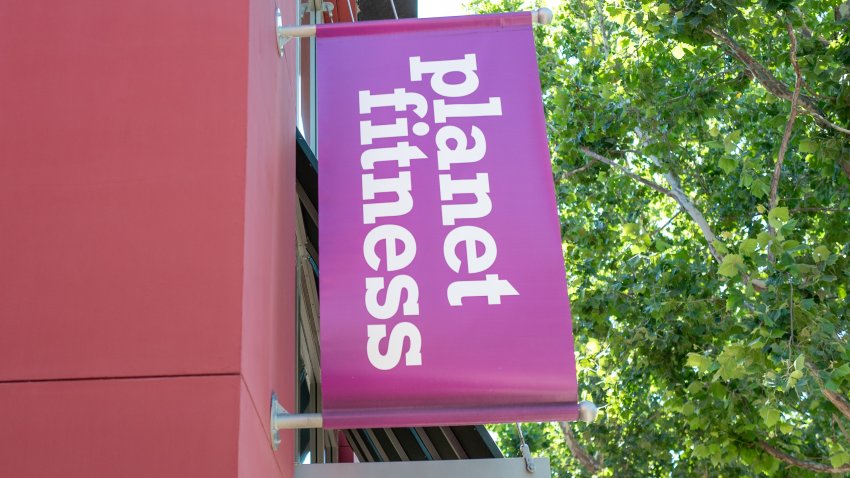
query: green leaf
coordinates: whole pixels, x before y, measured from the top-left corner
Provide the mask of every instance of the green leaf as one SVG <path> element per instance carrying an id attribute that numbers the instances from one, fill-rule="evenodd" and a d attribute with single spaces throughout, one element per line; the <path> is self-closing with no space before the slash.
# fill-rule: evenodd
<path id="1" fill-rule="evenodd" d="M 732 153 L 736 150 L 737 146 L 735 142 L 731 140 L 732 139 L 728 136 L 724 139 L 723 146 L 724 144 L 724 149 L 727 154 L 731 154 Z"/>
<path id="2" fill-rule="evenodd" d="M 845 363 L 834 369 L 831 373 L 832 378 L 840 378 L 850 374 L 850 364 Z"/>
<path id="3" fill-rule="evenodd" d="M 793 231 L 799 221 L 796 219 L 791 218 L 791 219 L 786 222 L 786 223 L 782 225 L 781 230 L 782 234 L 787 234 Z"/>
<path id="4" fill-rule="evenodd" d="M 751 194 L 758 198 L 762 198 L 768 195 L 770 190 L 770 186 L 763 178 L 759 177 L 754 180 L 750 188 Z"/>
<path id="5" fill-rule="evenodd" d="M 740 130 L 735 130 L 730 133 L 728 137 L 731 142 L 737 143 L 740 139 L 742 135 L 742 131 Z"/>
<path id="6" fill-rule="evenodd" d="M 628 12 L 626 10 L 614 7 L 608 7 L 607 11 L 611 14 L 610 19 L 613 22 L 621 25 L 625 23 L 625 19 Z"/>
<path id="7" fill-rule="evenodd" d="M 598 340 L 594 338 L 589 338 L 585 346 L 585 352 L 589 355 L 596 355 L 600 350 L 600 345 Z"/>
<path id="8" fill-rule="evenodd" d="M 727 299 L 726 306 L 726 311 L 734 311 L 743 304 L 743 299 L 742 295 L 735 293 L 731 293 Z"/>
<path id="9" fill-rule="evenodd" d="M 797 263 L 799 264 L 794 264 L 789 267 L 789 270 L 793 273 L 799 274 L 800 276 L 804 276 L 813 275 L 818 273 L 817 267 L 812 265 L 807 264 L 803 264 Z"/>
<path id="10" fill-rule="evenodd" d="M 699 13 L 700 13 L 705 16 L 709 16 L 710 15 L 716 11 L 716 8 L 712 5 L 708 3 L 706 3 L 700 8 Z"/>
<path id="11" fill-rule="evenodd" d="M 730 277 L 736 277 L 739 273 L 739 266 L 743 267 L 744 263 L 743 259 L 740 255 L 734 254 L 729 254 L 724 257 L 722 262 L 718 269 L 718 273 L 725 276 Z"/>
<path id="12" fill-rule="evenodd" d="M 782 243 L 782 250 L 785 251 L 791 251 L 796 248 L 800 245 L 800 242 L 795 240 L 787 240 Z"/>
<path id="13" fill-rule="evenodd" d="M 822 245 L 815 248 L 813 252 L 813 258 L 816 263 L 824 262 L 828 258 L 830 254 L 830 250 Z"/>
<path id="14" fill-rule="evenodd" d="M 700 458 L 704 458 L 708 457 L 711 453 L 709 447 L 703 444 L 697 444 L 693 449 L 692 453 L 695 457 Z"/>
<path id="15" fill-rule="evenodd" d="M 720 133 L 720 132 L 719 128 L 715 125 L 714 125 L 710 127 L 709 132 L 710 136 L 713 137 L 717 137 Z"/>
<path id="16" fill-rule="evenodd" d="M 816 153 L 818 149 L 818 143 L 812 140 L 805 139 L 800 141 L 798 149 L 801 153 Z"/>
<path id="17" fill-rule="evenodd" d="M 692 394 L 696 394 L 703 390 L 704 386 L 701 382 L 697 381 L 693 381 L 687 388 L 688 392 Z"/>
<path id="18" fill-rule="evenodd" d="M 724 254 L 728 253 L 728 249 L 727 248 L 723 243 L 716 239 L 712 243 L 714 247 L 720 254 Z"/>
<path id="19" fill-rule="evenodd" d="M 836 468 L 841 467 L 849 463 L 850 463 L 850 452 L 842 450 L 835 454 L 830 457 L 830 462 L 832 467 Z"/>
<path id="20" fill-rule="evenodd" d="M 671 52 L 674 57 L 678 60 L 680 60 L 685 56 L 685 52 L 683 48 L 679 45 L 676 45 L 672 50 Z"/>
<path id="21" fill-rule="evenodd" d="M 769 212 L 768 216 L 768 220 L 771 226 L 777 229 L 781 228 L 789 219 L 789 211 L 787 207 L 775 207 Z"/>
<path id="22" fill-rule="evenodd" d="M 836 23 L 843 23 L 847 21 L 850 16 L 850 2 L 845 2 L 838 6 L 835 13 L 835 17 Z"/>
<path id="23" fill-rule="evenodd" d="M 737 164 L 733 158 L 724 155 L 720 157 L 719 162 L 719 167 L 727 174 L 731 173 L 737 169 Z"/>
<path id="24" fill-rule="evenodd" d="M 736 344 L 731 345 L 727 345 L 724 349 L 718 356 L 717 361 L 720 366 L 717 375 L 725 380 L 731 380 L 744 377 L 748 374 L 747 361 L 744 354 L 746 350 L 743 346 Z"/>
<path id="25" fill-rule="evenodd" d="M 772 427 L 780 421 L 781 415 L 780 411 L 775 408 L 771 407 L 763 407 L 759 409 L 759 414 L 767 427 Z"/>
<path id="26" fill-rule="evenodd" d="M 711 359 L 699 354 L 695 353 L 688 353 L 687 358 L 686 365 L 697 368 L 701 372 L 707 371 L 709 369 L 712 362 Z"/>
<path id="27" fill-rule="evenodd" d="M 752 256 L 756 249 L 759 244 L 758 240 L 750 238 L 744 240 L 740 243 L 738 248 L 739 252 L 745 256 Z"/>
<path id="28" fill-rule="evenodd" d="M 706 373 L 711 367 L 714 361 L 709 358 L 697 353 L 688 353 L 686 362 L 687 366 L 693 367 L 697 368 L 700 373 Z"/>
<path id="29" fill-rule="evenodd" d="M 799 371 L 804 369 L 805 365 L 805 356 L 804 354 L 800 354 L 795 360 L 794 362 L 794 366 L 795 370 Z"/>

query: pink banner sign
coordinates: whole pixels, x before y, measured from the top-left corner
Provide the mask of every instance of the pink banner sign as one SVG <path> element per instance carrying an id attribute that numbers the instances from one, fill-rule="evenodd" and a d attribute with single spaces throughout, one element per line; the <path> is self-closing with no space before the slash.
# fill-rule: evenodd
<path id="1" fill-rule="evenodd" d="M 318 27 L 317 90 L 319 120 L 321 357 L 324 427 L 339 428 L 450 425 L 523 421 L 574 420 L 578 415 L 575 361 L 563 257 L 530 13 L 329 25 Z"/>

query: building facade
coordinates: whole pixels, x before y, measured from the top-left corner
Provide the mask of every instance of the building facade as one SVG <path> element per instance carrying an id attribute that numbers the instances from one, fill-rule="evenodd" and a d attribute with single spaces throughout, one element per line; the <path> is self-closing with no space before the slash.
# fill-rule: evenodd
<path id="1" fill-rule="evenodd" d="M 270 445 L 269 410 L 272 392 L 290 412 L 321 410 L 318 346 L 318 218 L 313 40 L 290 41 L 278 55 L 274 12 L 280 10 L 284 24 L 351 21 L 359 9 L 354 0 L 319 3 L 231 0 L 203 4 L 168 0 L 45 2 L 11 0 L 0 7 L 0 383 L 0 475 L 12 477 L 292 477 L 297 463 L 353 460 L 349 447 L 363 460 L 441 459 L 499 455 L 481 426 L 426 429 L 284 432 L 277 451 Z M 389 18 L 391 3 L 361 1 L 368 18 Z M 415 15 L 416 3 L 396 0 L 402 16 Z"/>

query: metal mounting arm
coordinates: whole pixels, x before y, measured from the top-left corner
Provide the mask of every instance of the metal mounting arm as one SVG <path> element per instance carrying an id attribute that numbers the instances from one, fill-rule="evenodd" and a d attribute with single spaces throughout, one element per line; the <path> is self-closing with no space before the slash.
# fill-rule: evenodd
<path id="1" fill-rule="evenodd" d="M 291 38 L 297 38 L 312 37 L 316 35 L 316 25 L 296 25 L 284 26 L 282 23 L 282 17 L 280 9 L 276 8 L 276 21 L 277 37 L 279 54 L 283 56 L 283 47 Z M 544 7 L 538 9 L 532 10 L 532 23 L 539 25 L 546 25 L 550 24 L 553 18 L 553 13 L 551 9 Z"/>
<path id="2" fill-rule="evenodd" d="M 323 424 L 323 419 L 322 415 L 317 413 L 297 414 L 291 414 L 285 410 L 279 401 L 277 395 L 273 393 L 271 398 L 270 411 L 270 430 L 271 440 L 274 448 L 276 451 L 280 443 L 279 431 L 289 429 L 322 428 Z M 589 423 L 593 421 L 596 417 L 599 409 L 591 402 L 587 401 L 583 401 L 578 404 L 578 416 L 579 420 Z"/>

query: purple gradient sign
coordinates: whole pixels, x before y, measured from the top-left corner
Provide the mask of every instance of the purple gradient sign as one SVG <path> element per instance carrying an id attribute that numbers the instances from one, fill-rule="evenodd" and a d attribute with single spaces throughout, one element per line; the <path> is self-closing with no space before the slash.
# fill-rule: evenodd
<path id="1" fill-rule="evenodd" d="M 321 356 L 324 427 L 333 428 L 450 425 L 520 421 L 574 420 L 578 416 L 576 373 L 567 289 L 530 14 L 512 14 L 319 26 L 318 35 L 318 82 L 321 274 L 320 279 Z"/>

